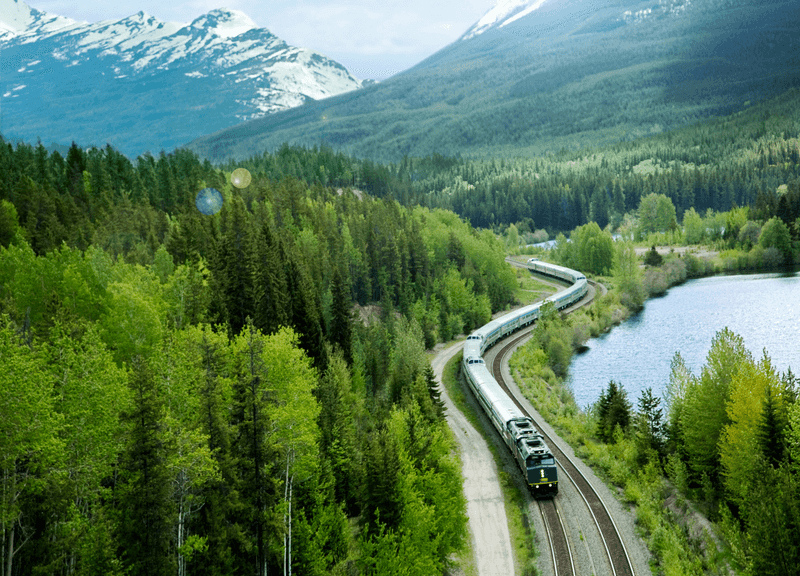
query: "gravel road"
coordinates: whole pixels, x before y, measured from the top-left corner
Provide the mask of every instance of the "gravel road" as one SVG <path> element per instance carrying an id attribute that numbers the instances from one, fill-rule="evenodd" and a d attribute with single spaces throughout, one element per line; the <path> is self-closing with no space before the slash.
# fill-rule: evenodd
<path id="1" fill-rule="evenodd" d="M 447 362 L 463 348 L 462 340 L 438 353 L 431 362 L 446 409 L 447 420 L 459 443 L 465 494 L 473 549 L 479 576 L 509 576 L 514 574 L 514 562 L 506 515 L 496 466 L 492 454 L 483 438 L 455 406 L 441 383 L 443 369 Z"/>

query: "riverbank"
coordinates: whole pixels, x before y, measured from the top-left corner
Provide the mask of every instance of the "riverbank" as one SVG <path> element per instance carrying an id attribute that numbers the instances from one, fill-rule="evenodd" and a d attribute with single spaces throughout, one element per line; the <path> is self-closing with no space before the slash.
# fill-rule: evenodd
<path id="1" fill-rule="evenodd" d="M 633 312 L 619 305 L 619 297 L 613 289 L 608 295 L 594 303 L 588 311 L 565 318 L 553 318 L 543 322 L 530 342 L 516 351 L 510 362 L 511 372 L 523 393 L 556 431 L 595 472 L 608 483 L 620 502 L 635 510 L 638 526 L 656 561 L 654 566 L 666 575 L 713 573 L 729 570 L 730 550 L 707 519 L 686 502 L 685 496 L 677 492 L 666 475 L 665 463 L 655 452 L 644 447 L 633 432 L 618 430 L 610 443 L 601 442 L 597 437 L 598 417 L 594 408 L 581 409 L 564 379 L 571 357 L 564 359 L 564 347 L 559 345 L 572 336 L 572 350 L 577 350 L 588 335 L 595 337 L 627 318 Z M 724 272 L 713 260 L 699 258 L 688 249 L 669 252 L 660 267 L 645 266 L 642 282 L 650 298 L 690 278 Z M 613 284 L 613 278 L 601 278 L 606 282 Z"/>

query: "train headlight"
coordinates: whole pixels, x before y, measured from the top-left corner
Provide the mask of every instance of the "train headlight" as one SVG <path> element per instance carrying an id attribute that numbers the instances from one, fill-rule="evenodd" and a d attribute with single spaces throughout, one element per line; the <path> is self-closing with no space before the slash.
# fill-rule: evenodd
<path id="1" fill-rule="evenodd" d="M 547 485 L 549 486 L 547 487 L 552 487 L 552 483 L 551 483 Z"/>

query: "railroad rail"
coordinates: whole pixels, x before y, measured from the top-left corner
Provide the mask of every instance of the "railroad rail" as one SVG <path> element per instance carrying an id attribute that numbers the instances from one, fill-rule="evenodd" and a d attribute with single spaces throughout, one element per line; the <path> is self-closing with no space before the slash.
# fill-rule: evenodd
<path id="1" fill-rule="evenodd" d="M 519 401 L 505 381 L 501 368 L 504 359 L 521 341 L 529 336 L 531 328 L 504 341 L 496 354 L 492 363 L 492 372 L 496 380 L 521 411 L 530 417 L 550 448 L 562 471 L 580 494 L 595 522 L 596 527 L 604 544 L 611 568 L 614 576 L 635 576 L 632 564 L 626 548 L 617 528 L 602 499 L 571 459 L 565 454 Z M 537 501 L 546 525 L 551 546 L 555 572 L 557 576 L 575 576 L 574 568 L 566 534 L 554 500 L 548 501 Z"/>

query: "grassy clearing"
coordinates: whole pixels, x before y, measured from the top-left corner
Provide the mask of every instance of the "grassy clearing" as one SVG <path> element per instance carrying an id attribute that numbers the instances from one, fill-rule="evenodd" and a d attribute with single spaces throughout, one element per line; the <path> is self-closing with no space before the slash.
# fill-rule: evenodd
<path id="1" fill-rule="evenodd" d="M 455 405 L 487 442 L 498 468 L 498 474 L 505 505 L 511 542 L 517 568 L 516 572 L 528 576 L 538 575 L 537 560 L 540 551 L 534 547 L 535 532 L 528 519 L 525 494 L 521 491 L 511 475 L 504 470 L 503 463 L 493 438 L 489 436 L 494 433 L 484 429 L 478 415 L 468 402 L 460 374 L 461 352 L 450 360 L 444 370 L 442 381 L 448 394 Z M 476 573 L 471 545 L 470 550 L 463 555 L 469 554 L 469 568 Z M 467 574 L 467 562 L 462 563 Z"/>
<path id="2" fill-rule="evenodd" d="M 518 286 L 515 291 L 515 297 L 521 304 L 526 305 L 531 304 L 555 293 L 557 289 L 550 284 L 544 283 L 532 275 L 527 269 L 515 268 L 516 277 Z"/>

